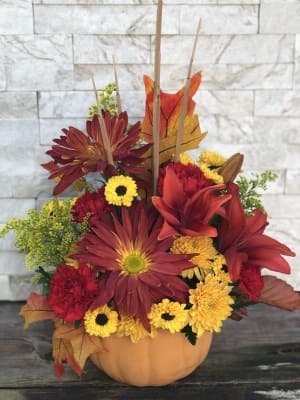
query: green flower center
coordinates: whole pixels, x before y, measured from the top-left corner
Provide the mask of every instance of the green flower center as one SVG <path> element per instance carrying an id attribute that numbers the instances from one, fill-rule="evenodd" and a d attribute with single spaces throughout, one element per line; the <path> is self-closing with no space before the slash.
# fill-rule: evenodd
<path id="1" fill-rule="evenodd" d="M 161 318 L 164 320 L 169 321 L 173 320 L 175 317 L 174 315 L 167 313 L 163 313 L 162 315 L 161 313 Z"/>
<path id="2" fill-rule="evenodd" d="M 123 185 L 119 185 L 115 190 L 118 196 L 124 196 L 126 194 L 127 190 L 126 186 Z"/>
<path id="3" fill-rule="evenodd" d="M 96 318 L 95 320 L 96 324 L 103 326 L 108 322 L 108 318 L 106 314 L 102 313 L 99 313 Z"/>
<path id="4" fill-rule="evenodd" d="M 131 254 L 124 257 L 124 258 L 121 265 L 123 270 L 129 273 L 134 274 L 138 274 L 147 270 L 148 269 L 147 267 L 148 263 L 146 258 L 141 254 Z"/>

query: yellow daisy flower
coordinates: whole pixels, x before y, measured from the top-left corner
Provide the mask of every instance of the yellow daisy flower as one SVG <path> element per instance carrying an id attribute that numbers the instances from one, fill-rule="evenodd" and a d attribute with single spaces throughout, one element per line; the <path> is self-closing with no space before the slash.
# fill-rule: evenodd
<path id="1" fill-rule="evenodd" d="M 142 339 L 146 337 L 150 337 L 152 338 L 156 337 L 157 333 L 155 329 L 152 329 L 150 333 L 145 329 L 143 324 L 141 321 L 133 319 L 132 317 L 128 316 L 121 316 L 116 334 L 121 337 L 122 336 L 126 336 L 130 337 L 131 341 L 135 343 Z"/>
<path id="2" fill-rule="evenodd" d="M 190 164 L 195 164 L 195 162 L 192 157 L 191 157 L 186 153 L 180 153 L 179 160 L 181 163 L 185 165 Z"/>
<path id="3" fill-rule="evenodd" d="M 104 190 L 105 197 L 108 203 L 112 205 L 130 207 L 134 199 L 137 195 L 137 186 L 135 181 L 129 176 L 120 175 L 118 176 L 114 176 L 109 179 L 105 187 L 105 192 Z"/>
<path id="4" fill-rule="evenodd" d="M 210 179 L 214 181 L 214 183 L 219 184 L 223 183 L 224 181 L 223 177 L 220 175 L 218 173 L 219 168 L 225 163 L 227 159 L 218 153 L 206 151 L 201 154 L 199 162 L 199 166 L 202 171 L 207 179 Z"/>
<path id="5" fill-rule="evenodd" d="M 190 295 L 189 300 L 192 306 L 189 310 L 189 324 L 191 327 L 193 332 L 199 337 L 206 331 L 214 332 L 220 332 L 223 321 L 227 319 L 231 315 L 232 311 L 231 305 L 235 302 L 230 295 L 231 288 L 225 282 L 220 282 L 218 278 L 212 275 L 208 275 L 204 282 L 199 282 L 195 289 L 190 289 L 189 291 Z"/>
<path id="6" fill-rule="evenodd" d="M 177 302 L 173 302 L 168 299 L 163 299 L 161 303 L 155 304 L 152 305 L 151 311 L 148 316 L 148 317 L 152 326 L 166 330 L 168 330 L 172 333 L 180 332 L 184 327 L 187 323 L 188 312 L 185 308 L 185 304 L 181 304 Z"/>
<path id="7" fill-rule="evenodd" d="M 86 332 L 94 336 L 107 337 L 116 332 L 118 324 L 118 313 L 106 305 L 98 308 L 92 311 L 87 311 L 84 316 L 84 323 Z"/>

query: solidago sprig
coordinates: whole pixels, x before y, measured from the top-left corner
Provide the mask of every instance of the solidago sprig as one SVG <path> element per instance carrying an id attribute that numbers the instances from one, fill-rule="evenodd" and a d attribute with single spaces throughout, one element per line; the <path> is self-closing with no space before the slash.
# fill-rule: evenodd
<path id="1" fill-rule="evenodd" d="M 269 182 L 272 182 L 276 180 L 278 176 L 277 174 L 268 170 L 261 173 L 252 173 L 250 179 L 248 179 L 244 176 L 240 176 L 237 181 L 239 188 L 239 193 L 242 204 L 246 215 L 252 215 L 255 209 L 260 209 L 265 210 L 261 199 L 262 194 L 260 190 L 266 191 Z"/>
<path id="2" fill-rule="evenodd" d="M 7 232 L 14 231 L 16 236 L 16 245 L 18 249 L 26 254 L 25 259 L 25 263 L 28 268 L 33 268 L 40 267 L 47 268 L 56 266 L 63 262 L 72 245 L 82 234 L 88 230 L 86 223 L 78 224 L 73 222 L 71 213 L 72 199 L 60 201 L 55 198 L 45 204 L 40 211 L 32 209 L 28 211 L 27 215 L 24 219 L 14 218 L 6 223 L 0 233 L 0 237 L 4 237 Z"/>

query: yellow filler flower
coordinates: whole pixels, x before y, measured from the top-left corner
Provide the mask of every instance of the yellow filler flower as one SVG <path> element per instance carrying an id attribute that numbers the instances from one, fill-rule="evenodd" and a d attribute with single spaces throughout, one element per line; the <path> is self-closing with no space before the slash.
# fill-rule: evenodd
<path id="1" fill-rule="evenodd" d="M 104 190 L 105 197 L 108 203 L 112 205 L 130 207 L 134 199 L 137 195 L 137 186 L 135 181 L 129 176 L 120 175 L 118 176 L 114 176 L 109 179 L 105 187 L 105 192 Z"/>
<path id="2" fill-rule="evenodd" d="M 86 332 L 90 334 L 90 335 L 102 337 L 107 337 L 116 332 L 118 323 L 118 316 L 117 312 L 112 310 L 111 308 L 106 305 L 103 306 L 95 309 L 96 310 L 90 311 L 88 310 L 85 314 L 84 319 L 84 323 Z"/>

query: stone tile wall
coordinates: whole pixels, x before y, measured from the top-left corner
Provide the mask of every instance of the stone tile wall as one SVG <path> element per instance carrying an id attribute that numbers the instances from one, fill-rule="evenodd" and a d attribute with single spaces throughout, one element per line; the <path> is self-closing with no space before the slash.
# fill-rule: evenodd
<path id="1" fill-rule="evenodd" d="M 39 164 L 47 159 L 44 152 L 63 127 L 71 125 L 83 127 L 88 104 L 94 101 L 90 76 L 95 75 L 98 90 L 113 79 L 111 63 L 113 53 L 119 65 L 119 79 L 124 106 L 128 108 L 131 120 L 143 117 L 144 107 L 143 73 L 153 74 L 155 15 L 155 3 L 150 0 L 0 0 L 0 224 L 13 216 L 24 216 L 28 208 L 33 207 L 51 195 L 52 186 Z M 227 156 L 239 150 L 245 154 L 245 172 L 272 169 L 279 173 L 279 179 L 264 198 L 271 217 L 269 232 L 295 249 L 299 256 L 291 261 L 295 272 L 288 278 L 300 291 L 300 19 L 300 0 L 165 0 L 163 15 L 162 60 L 162 89 L 175 90 L 183 84 L 198 19 L 202 18 L 201 34 L 195 60 L 194 70 L 201 69 L 203 73 L 203 83 L 196 97 L 203 130 L 208 130 L 210 134 L 201 148 L 217 150 Z M 0 241 L 0 299 L 21 299 L 27 296 L 31 279 L 24 266 L 23 257 L 15 251 L 13 234 Z"/>

